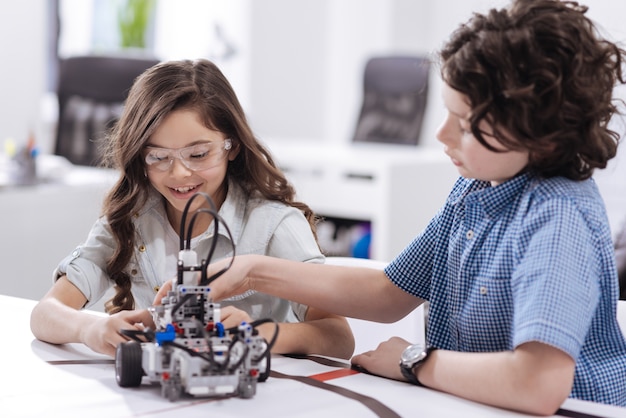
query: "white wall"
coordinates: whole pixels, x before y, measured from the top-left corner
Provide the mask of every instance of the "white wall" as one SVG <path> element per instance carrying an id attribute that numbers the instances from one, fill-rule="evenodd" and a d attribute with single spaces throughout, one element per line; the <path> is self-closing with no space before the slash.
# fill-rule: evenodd
<path id="1" fill-rule="evenodd" d="M 46 77 L 45 65 L 46 53 L 46 39 L 44 35 L 44 29 L 47 25 L 46 18 L 46 9 L 47 1 L 40 0 L 33 2 L 14 2 L 6 1 L 0 2 L 0 52 L 2 56 L 0 71 L 0 147 L 8 137 L 18 142 L 26 141 L 30 129 L 34 131 L 38 129 L 40 99 L 45 87 Z"/>
<path id="2" fill-rule="evenodd" d="M 506 4 L 506 0 L 451 0 L 434 2 L 429 0 L 159 0 L 157 19 L 156 54 L 163 59 L 212 55 L 212 22 L 219 20 L 237 49 L 236 58 L 219 63 L 237 90 L 254 128 L 261 137 L 305 138 L 329 142 L 349 142 L 361 102 L 362 71 L 367 57 L 377 54 L 403 53 L 428 54 L 435 52 L 453 29 L 468 18 L 473 11 Z M 5 99 L 0 105 L 0 140 L 5 136 L 23 137 L 31 125 L 37 123 L 40 109 L 39 100 L 44 90 L 46 30 L 45 13 L 48 1 L 41 0 L 26 3 L 1 2 L 0 15 L 5 22 L 0 27 L 0 46 L 5 56 L 0 74 L 0 89 Z M 626 15 L 626 3 L 609 0 L 588 0 L 589 15 L 606 28 L 612 38 L 625 39 L 621 16 Z M 435 131 L 444 114 L 439 94 L 441 84 L 435 67 L 423 135 L 424 144 L 436 144 Z M 90 8 L 85 0 L 62 0 L 71 4 L 70 10 L 80 14 L 79 22 L 89 21 Z M 71 33 L 66 36 L 80 49 L 90 34 Z"/>
<path id="3" fill-rule="evenodd" d="M 474 11 L 505 4 L 504 0 L 303 0 L 213 0 L 211 4 L 219 8 L 206 8 L 198 3 L 209 0 L 160 0 L 161 18 L 167 32 L 158 35 L 159 54 L 166 58 L 176 58 L 177 44 L 186 54 L 211 55 L 204 38 L 211 35 L 203 25 L 219 16 L 238 51 L 237 59 L 223 62 L 222 67 L 238 92 L 255 130 L 263 138 L 313 139 L 322 142 L 349 142 L 361 99 L 362 70 L 367 57 L 373 54 L 398 53 L 433 53 L 454 29 Z M 29 129 L 35 129 L 41 142 L 46 142 L 50 130 L 42 131 L 40 102 L 46 87 L 47 0 L 32 0 L 25 2 L 0 1 L 0 47 L 3 57 L 0 73 L 0 145 L 7 137 L 24 141 Z M 621 146 L 619 158 L 613 160 L 608 168 L 596 175 L 607 204 L 612 228 L 617 229 L 626 211 L 626 148 Z M 626 3 L 609 0 L 587 0 L 591 15 L 614 40 L 626 41 L 626 33 L 622 21 L 626 13 Z M 435 67 L 423 135 L 425 144 L 437 145 L 434 135 L 439 122 L 443 119 L 443 107 L 439 93 L 441 84 Z M 624 121 L 615 120 L 615 128 L 621 133 L 626 132 Z M 176 23 L 189 25 L 186 31 L 177 30 Z M 620 95 L 626 98 L 625 89 L 619 89 Z"/>

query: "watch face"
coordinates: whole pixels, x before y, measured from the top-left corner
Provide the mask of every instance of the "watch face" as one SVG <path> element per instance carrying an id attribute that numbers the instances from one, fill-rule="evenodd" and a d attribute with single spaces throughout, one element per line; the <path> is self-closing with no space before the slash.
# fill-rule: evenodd
<path id="1" fill-rule="evenodd" d="M 426 348 L 424 344 L 414 344 L 407 347 L 403 352 L 401 356 L 401 361 L 405 366 L 410 366 L 425 357 L 426 353 Z"/>

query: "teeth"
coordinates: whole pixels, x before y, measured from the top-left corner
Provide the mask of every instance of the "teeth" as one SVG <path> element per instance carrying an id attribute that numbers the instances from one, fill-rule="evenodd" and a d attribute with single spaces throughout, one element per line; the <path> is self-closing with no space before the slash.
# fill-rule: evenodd
<path id="1" fill-rule="evenodd" d="M 191 187 L 187 186 L 189 187 L 183 187 L 175 188 L 176 191 L 181 193 L 185 193 L 189 192 L 189 191 L 194 189 L 196 187 Z"/>

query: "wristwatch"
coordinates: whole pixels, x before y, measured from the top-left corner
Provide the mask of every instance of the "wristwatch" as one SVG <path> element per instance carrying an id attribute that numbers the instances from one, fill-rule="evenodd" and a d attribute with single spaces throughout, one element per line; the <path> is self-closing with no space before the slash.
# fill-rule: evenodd
<path id="1" fill-rule="evenodd" d="M 429 355 L 434 349 L 433 347 L 426 347 L 426 345 L 418 343 L 410 345 L 403 351 L 399 365 L 403 376 L 410 382 L 419 386 L 423 386 L 417 378 L 416 373 L 417 369 L 425 362 Z"/>

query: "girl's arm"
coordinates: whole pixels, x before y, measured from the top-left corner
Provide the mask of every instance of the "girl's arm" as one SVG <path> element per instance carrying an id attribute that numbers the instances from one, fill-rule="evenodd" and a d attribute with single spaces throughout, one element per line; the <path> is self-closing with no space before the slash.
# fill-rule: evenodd
<path id="1" fill-rule="evenodd" d="M 30 322 L 31 330 L 35 337 L 43 341 L 56 344 L 73 343 L 83 343 L 95 351 L 114 357 L 116 345 L 127 340 L 118 332 L 122 329 L 144 329 L 143 325 L 152 326 L 152 318 L 147 310 L 137 311 L 125 311 L 109 316 L 103 316 L 81 310 L 87 300 L 80 290 L 69 281 L 66 276 L 61 276 L 49 291 L 37 304 L 32 310 Z"/>
<path id="2" fill-rule="evenodd" d="M 272 353 L 281 354 L 314 354 L 347 359 L 351 356 L 354 350 L 354 338 L 350 326 L 345 318 L 327 313 L 314 308 L 308 308 L 303 322 L 285 323 L 265 323 L 257 326 L 258 333 L 268 341 L 272 340 L 278 326 L 278 336 L 272 348 Z M 243 322 L 252 322 L 251 317 L 243 310 L 230 306 L 221 307 L 221 320 L 226 328 L 234 327 Z M 155 300 L 155 304 L 160 304 L 159 300 Z M 171 286 L 166 283 L 167 288 Z"/>
<path id="3" fill-rule="evenodd" d="M 288 323 L 280 323 L 278 338 L 272 350 L 273 353 L 286 354 L 314 354 L 347 359 L 351 357 L 354 351 L 355 343 L 353 334 L 347 320 L 343 317 L 327 313 L 318 309 L 309 307 L 304 322 Z M 275 331 L 274 324 L 267 323 L 259 326 L 260 333 L 269 341 Z"/>

